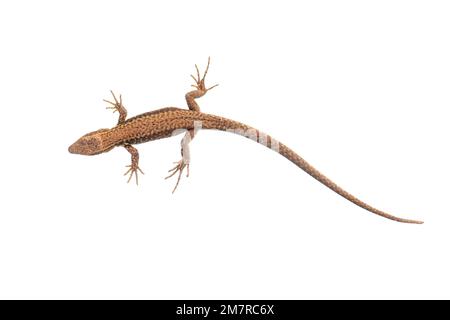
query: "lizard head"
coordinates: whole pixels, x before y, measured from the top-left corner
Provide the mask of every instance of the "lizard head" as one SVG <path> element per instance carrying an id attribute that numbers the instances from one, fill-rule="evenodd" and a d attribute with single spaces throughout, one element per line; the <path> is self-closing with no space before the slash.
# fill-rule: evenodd
<path id="1" fill-rule="evenodd" d="M 104 145 L 104 142 L 101 133 L 109 130 L 107 129 L 100 129 L 86 134 L 81 137 L 67 149 L 69 152 L 74 154 L 89 155 L 95 155 L 107 151 L 111 148 Z"/>

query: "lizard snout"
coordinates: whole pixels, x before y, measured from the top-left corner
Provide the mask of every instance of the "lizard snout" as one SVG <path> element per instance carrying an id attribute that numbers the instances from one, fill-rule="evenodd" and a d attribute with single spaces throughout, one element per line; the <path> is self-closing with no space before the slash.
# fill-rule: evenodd
<path id="1" fill-rule="evenodd" d="M 68 150 L 70 153 L 84 155 L 94 155 L 106 151 L 103 147 L 102 140 L 97 131 L 83 136 L 74 143 L 69 146 Z"/>
<path id="2" fill-rule="evenodd" d="M 68 149 L 69 153 L 76 154 L 77 152 L 76 153 L 76 148 L 75 143 L 71 145 L 70 145 Z"/>

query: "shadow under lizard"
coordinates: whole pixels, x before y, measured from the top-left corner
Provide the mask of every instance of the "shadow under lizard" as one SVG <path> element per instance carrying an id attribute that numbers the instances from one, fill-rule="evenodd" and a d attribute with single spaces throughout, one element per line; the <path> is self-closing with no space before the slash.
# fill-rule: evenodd
<path id="1" fill-rule="evenodd" d="M 419 224 L 424 222 L 397 217 L 375 208 L 360 200 L 340 187 L 335 183 L 316 169 L 291 149 L 262 132 L 245 124 L 226 118 L 201 112 L 195 99 L 200 98 L 217 85 L 207 88 L 205 84 L 205 78 L 209 68 L 210 61 L 208 57 L 208 63 L 202 78 L 196 64 L 196 77 L 191 75 L 195 82 L 193 86 L 195 90 L 188 92 L 185 96 L 189 110 L 172 107 L 165 108 L 149 112 L 127 119 L 127 111 L 123 105 L 121 94 L 118 100 L 111 90 L 114 102 L 103 100 L 112 105 L 106 108 L 119 112 L 118 124 L 114 128 L 97 130 L 84 135 L 69 147 L 69 153 L 85 155 L 95 155 L 106 152 L 118 146 L 123 146 L 131 155 L 131 162 L 125 175 L 129 174 L 128 183 L 134 174 L 138 184 L 138 171 L 143 173 L 139 166 L 139 152 L 133 145 L 159 139 L 170 137 L 176 133 L 185 132 L 181 145 L 181 153 L 182 157 L 169 172 L 168 179 L 178 173 L 177 181 L 173 191 L 177 188 L 182 174 L 185 169 L 188 177 L 190 160 L 189 151 L 189 143 L 194 137 L 198 129 L 211 129 L 231 132 L 256 141 L 279 153 L 317 180 L 335 192 L 356 205 L 382 217 L 399 222 Z"/>

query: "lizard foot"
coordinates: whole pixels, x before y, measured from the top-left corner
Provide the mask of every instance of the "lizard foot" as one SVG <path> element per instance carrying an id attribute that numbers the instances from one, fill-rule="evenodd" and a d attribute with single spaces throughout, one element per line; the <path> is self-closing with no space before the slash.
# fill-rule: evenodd
<path id="1" fill-rule="evenodd" d="M 138 184 L 138 171 L 142 174 L 144 174 L 144 172 L 140 169 L 138 165 L 132 165 L 134 164 L 125 166 L 130 168 L 124 173 L 124 176 L 128 174 L 129 174 L 129 178 L 127 182 L 128 184 L 132 178 L 133 174 L 135 175 L 136 183 L 137 186 Z"/>
<path id="2" fill-rule="evenodd" d="M 206 88 L 205 83 L 205 78 L 207 74 L 209 68 L 210 62 L 210 57 L 208 57 L 208 63 L 202 78 L 200 78 L 200 74 L 198 66 L 196 64 L 195 67 L 197 72 L 197 76 L 195 78 L 192 74 L 191 76 L 195 82 L 195 84 L 191 85 L 193 87 L 197 89 L 198 90 L 203 92 L 203 94 L 215 87 L 219 85 L 217 84 L 216 84 L 208 88 Z"/>
<path id="3" fill-rule="evenodd" d="M 113 91 L 111 89 L 111 93 L 113 97 L 114 101 L 115 102 L 108 101 L 110 100 L 103 99 L 103 101 L 104 101 L 112 105 L 113 106 L 109 106 L 105 108 L 107 109 L 112 109 L 114 113 L 118 111 L 120 112 L 120 111 L 123 107 L 122 101 L 122 97 L 121 93 L 119 96 L 119 100 L 118 101 Z"/>
<path id="4" fill-rule="evenodd" d="M 178 176 L 176 184 L 172 192 L 173 193 L 174 193 L 178 186 L 180 181 L 183 170 L 186 168 L 187 174 L 186 172 L 186 177 L 189 177 L 189 163 L 188 163 L 182 159 L 182 160 L 173 163 L 176 164 L 173 168 L 168 171 L 170 174 L 165 179 L 171 178 L 173 176 L 178 172 Z"/>

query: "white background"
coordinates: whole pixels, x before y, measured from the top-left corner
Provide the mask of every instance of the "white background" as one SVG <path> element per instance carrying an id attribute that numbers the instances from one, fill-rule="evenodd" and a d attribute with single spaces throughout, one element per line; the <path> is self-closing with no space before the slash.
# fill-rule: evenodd
<path id="1" fill-rule="evenodd" d="M 450 6 L 447 1 L 221 1 L 158 1 L 5 1 L 0 4 L 0 91 L 2 158 L 0 217 L 0 298 L 255 298 L 450 298 L 450 237 L 449 170 Z M 333 180 L 368 203 L 399 216 L 426 220 L 424 225 L 405 225 L 377 217 L 336 195 L 276 153 L 246 139 L 226 133 L 201 131 L 192 144 L 191 177 L 183 179 L 175 195 L 170 194 L 175 182 L 162 179 L 173 162 L 179 159 L 179 136 L 138 146 L 144 173 L 137 188 L 122 175 L 131 157 L 122 147 L 92 158 L 69 154 L 66 148 L 85 132 L 114 126 L 117 120 L 101 99 L 109 97 L 109 89 L 122 93 L 130 116 L 167 106 L 185 107 L 184 96 L 190 85 L 195 62 L 203 68 L 209 55 L 212 59 L 208 84 L 221 84 L 198 101 L 203 110 L 241 121 L 266 131 L 295 150 Z"/>

